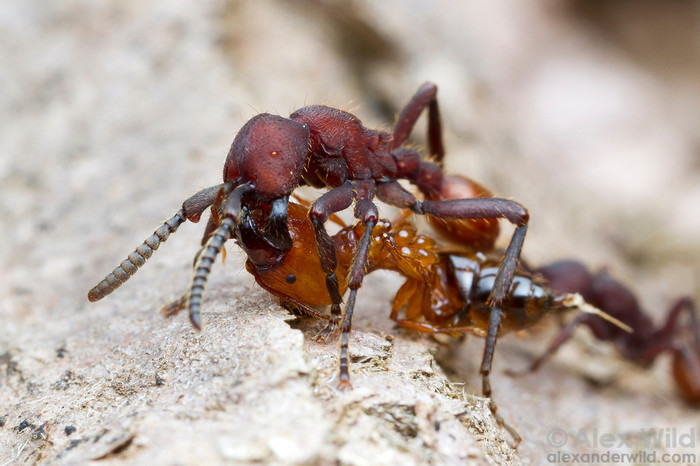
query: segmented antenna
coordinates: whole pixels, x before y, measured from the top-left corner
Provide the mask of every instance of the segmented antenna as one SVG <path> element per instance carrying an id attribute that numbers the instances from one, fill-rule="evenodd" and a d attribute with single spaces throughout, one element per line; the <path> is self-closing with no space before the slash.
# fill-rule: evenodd
<path id="1" fill-rule="evenodd" d="M 166 241 L 170 234 L 175 232 L 181 224 L 185 222 L 186 218 L 183 208 L 161 226 L 148 238 L 139 246 L 118 266 L 99 283 L 89 291 L 88 296 L 89 301 L 93 302 L 101 299 L 114 291 L 130 278 L 152 255 L 155 250 L 157 250 L 161 243 Z"/>
<path id="2" fill-rule="evenodd" d="M 225 242 L 231 237 L 234 230 L 235 222 L 233 218 L 226 217 L 222 220 L 221 224 L 208 240 L 197 260 L 194 269 L 194 274 L 187 293 L 186 305 L 189 311 L 189 318 L 194 328 L 201 331 L 201 322 L 200 311 L 203 293 L 206 282 L 212 266 L 215 261 L 216 257 L 221 251 Z"/>

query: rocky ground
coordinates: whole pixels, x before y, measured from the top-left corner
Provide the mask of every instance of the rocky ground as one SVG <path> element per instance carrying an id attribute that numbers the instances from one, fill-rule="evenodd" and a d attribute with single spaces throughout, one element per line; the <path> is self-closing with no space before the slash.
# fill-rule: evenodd
<path id="1" fill-rule="evenodd" d="M 0 12 L 0 186 L 0 321 L 0 464 L 36 462 L 77 463 L 98 459 L 116 463 L 448 464 L 464 462 L 510 464 L 564 461 L 557 453 L 634 452 L 698 453 L 697 412 L 678 399 L 665 356 L 650 371 L 632 367 L 583 329 L 552 363 L 536 374 L 511 378 L 505 370 L 525 368 L 556 333 L 557 322 L 499 342 L 492 381 L 501 412 L 525 438 L 516 452 L 507 446 L 508 435 L 496 427 L 481 396 L 478 369 L 483 342 L 475 337 L 447 344 L 395 328 L 388 319 L 389 302 L 401 279 L 391 274 L 370 276 L 361 291 L 351 344 L 354 391 L 336 392 L 337 346 L 314 343 L 318 322 L 294 319 L 247 276 L 241 253 L 231 244 L 225 267 L 216 266 L 206 293 L 204 332 L 193 332 L 183 315 L 165 320 L 157 310 L 185 289 L 203 226 L 186 224 L 126 286 L 97 304 L 88 304 L 85 293 L 199 188 L 220 182 L 222 164 L 232 138 L 247 119 L 263 110 L 284 115 L 307 103 L 325 103 L 351 110 L 370 126 L 390 128 L 396 113 L 423 81 L 437 82 L 448 153 L 447 170 L 472 175 L 501 196 L 515 198 L 529 207 L 532 219 L 524 254 L 533 265 L 571 256 L 598 268 L 604 266 L 635 290 L 657 323 L 677 295 L 700 297 L 700 126 L 700 56 L 698 10 L 693 2 L 626 1 L 591 6 L 586 2 L 446 1 L 200 1 L 41 2 L 7 1 Z M 645 428 L 692 436 L 694 444 L 643 446 Z M 604 448 L 593 444 L 607 433 L 630 444 Z M 413 142 L 422 144 L 422 128 Z"/>

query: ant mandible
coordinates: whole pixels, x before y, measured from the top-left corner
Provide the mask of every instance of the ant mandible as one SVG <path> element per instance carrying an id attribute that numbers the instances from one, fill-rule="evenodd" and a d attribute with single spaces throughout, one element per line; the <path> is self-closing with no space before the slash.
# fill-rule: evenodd
<path id="1" fill-rule="evenodd" d="M 186 295 L 186 301 L 192 326 L 201 330 L 200 311 L 204 287 L 213 263 L 226 241 L 233 236 L 243 208 L 260 210 L 264 214 L 263 239 L 281 252 L 293 247 L 287 225 L 288 198 L 298 186 L 305 185 L 329 189 L 312 204 L 308 214 L 314 229 L 316 246 L 325 278 L 326 288 L 332 300 L 330 320 L 321 337 L 325 339 L 340 332 L 341 358 L 339 388 L 350 388 L 347 360 L 348 340 L 357 291 L 362 284 L 372 232 L 379 218 L 373 198 L 413 212 L 448 219 L 506 219 L 516 226 L 499 268 L 489 300 L 491 308 L 487 338 L 495 340 L 502 313 L 501 307 L 513 280 L 527 229 L 529 215 L 525 207 L 512 200 L 496 198 L 430 199 L 442 191 L 444 180 L 441 164 L 444 154 L 436 85 L 427 82 L 419 89 L 400 114 L 391 134 L 364 127 L 358 118 L 348 112 L 321 105 L 308 106 L 296 111 L 288 118 L 263 113 L 254 117 L 243 126 L 234 139 L 224 166 L 224 183 L 205 189 L 184 201 L 181 210 L 163 224 L 87 295 L 90 301 L 99 300 L 121 285 L 149 258 L 157 247 L 186 220 L 197 222 L 205 210 L 220 199 L 221 220 L 212 215 L 205 231 L 202 248 L 196 257 L 194 275 Z M 345 312 L 341 312 L 342 297 L 336 272 L 337 260 L 331 237 L 324 226 L 330 216 L 354 204 L 354 216 L 361 221 L 365 229 L 348 271 L 348 296 Z M 422 112 L 428 110 L 428 147 L 436 162 L 423 161 L 417 151 L 402 146 Z M 398 183 L 403 178 L 416 186 L 427 199 L 420 202 Z"/>

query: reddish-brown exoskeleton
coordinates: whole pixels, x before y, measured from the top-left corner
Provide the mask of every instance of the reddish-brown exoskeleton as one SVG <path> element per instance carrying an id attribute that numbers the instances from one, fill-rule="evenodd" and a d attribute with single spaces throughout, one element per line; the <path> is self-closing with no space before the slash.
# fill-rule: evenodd
<path id="1" fill-rule="evenodd" d="M 135 273 L 159 245 L 186 220 L 197 222 L 205 210 L 219 199 L 219 215 L 212 216 L 205 231 L 202 249 L 196 259 L 194 275 L 186 296 L 190 319 L 194 328 L 201 329 L 200 312 L 203 290 L 213 262 L 227 240 L 234 235 L 243 209 L 259 212 L 264 218 L 260 239 L 279 252 L 293 248 L 286 221 L 289 197 L 300 184 L 329 188 L 312 205 L 309 212 L 326 287 L 332 300 L 331 317 L 323 335 L 324 339 L 339 332 L 341 336 L 340 387 L 350 387 L 347 363 L 347 346 L 357 291 L 363 281 L 372 233 L 378 221 L 374 198 L 419 214 L 426 214 L 446 219 L 506 219 L 517 226 L 497 273 L 489 301 L 492 310 L 488 338 L 495 339 L 500 320 L 502 304 L 512 283 L 527 229 L 528 213 L 523 206 L 511 200 L 495 198 L 465 198 L 444 200 L 437 195 L 445 189 L 445 177 L 440 166 L 444 153 L 435 85 L 428 83 L 421 87 L 402 111 L 392 133 L 372 130 L 363 126 L 359 119 L 347 112 L 326 106 L 314 105 L 297 110 L 288 118 L 267 114 L 257 115 L 245 124 L 234 139 L 224 166 L 224 183 L 201 191 L 185 201 L 179 211 L 133 252 L 110 274 L 88 293 L 89 301 L 96 301 L 110 293 Z M 342 296 L 336 271 L 338 262 L 332 240 L 324 225 L 331 215 L 355 203 L 354 215 L 366 227 L 349 267 L 347 284 L 349 291 L 345 311 L 341 312 Z M 422 160 L 418 152 L 402 146 L 422 112 L 428 110 L 428 147 L 437 163 Z M 418 200 L 398 183 L 401 178 L 415 184 L 427 200 Z"/>
<path id="2" fill-rule="evenodd" d="M 659 355 L 668 352 L 673 356 L 672 372 L 680 393 L 689 403 L 700 404 L 700 324 L 693 301 L 688 297 L 680 298 L 668 310 L 665 323 L 658 328 L 641 308 L 637 300 L 627 288 L 604 272 L 591 274 L 584 265 L 574 261 L 562 261 L 536 270 L 547 279 L 551 288 L 561 293 L 580 293 L 586 301 L 631 327 L 634 332 L 628 333 L 595 316 L 582 314 L 570 322 L 553 341 L 545 353 L 532 364 L 531 370 L 536 370 L 554 354 L 558 348 L 571 337 L 575 328 L 580 325 L 588 326 L 597 339 L 612 342 L 623 357 L 645 368 L 649 367 Z M 679 324 L 679 320 L 684 313 L 689 317 L 686 325 Z M 680 334 L 685 331 L 691 341 L 684 341 Z"/>

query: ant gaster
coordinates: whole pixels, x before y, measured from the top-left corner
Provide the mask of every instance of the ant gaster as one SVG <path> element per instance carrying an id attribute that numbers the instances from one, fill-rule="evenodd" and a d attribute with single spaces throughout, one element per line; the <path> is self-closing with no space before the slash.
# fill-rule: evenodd
<path id="1" fill-rule="evenodd" d="M 257 115 L 245 124 L 234 139 L 224 166 L 224 183 L 203 190 L 183 202 L 182 208 L 158 229 L 108 276 L 88 293 L 89 301 L 96 301 L 110 293 L 135 273 L 158 246 L 186 220 L 197 222 L 205 210 L 219 199 L 219 215 L 212 215 L 205 231 L 202 248 L 196 257 L 194 276 L 185 297 L 192 326 L 201 329 L 200 309 L 204 287 L 213 262 L 227 240 L 234 235 L 243 209 L 261 211 L 265 217 L 261 240 L 268 243 L 270 250 L 285 251 L 292 247 L 287 224 L 289 197 L 298 186 L 307 185 L 329 188 L 311 206 L 309 214 L 327 290 L 332 302 L 330 319 L 321 339 L 341 332 L 339 388 L 350 388 L 347 360 L 347 346 L 357 291 L 364 277 L 371 236 L 378 219 L 374 198 L 413 212 L 448 219 L 506 219 L 516 226 L 498 270 L 489 300 L 490 312 L 487 342 L 496 338 L 502 314 L 502 304 L 512 283 L 527 229 L 529 214 L 522 205 L 511 200 L 495 198 L 430 199 L 442 191 L 445 178 L 441 165 L 444 154 L 436 85 L 427 83 L 421 86 L 400 114 L 391 134 L 365 128 L 358 118 L 347 112 L 326 106 L 314 105 L 297 110 L 288 118 L 267 114 Z M 332 240 L 325 227 L 327 218 L 355 203 L 354 216 L 366 227 L 349 268 L 347 280 L 349 291 L 345 312 L 341 312 L 342 297 L 336 272 L 337 260 Z M 415 150 L 403 146 L 422 111 L 428 110 L 428 147 L 435 162 L 424 161 Z M 427 199 L 420 201 L 398 183 L 400 179 L 407 180 L 416 186 Z"/>

